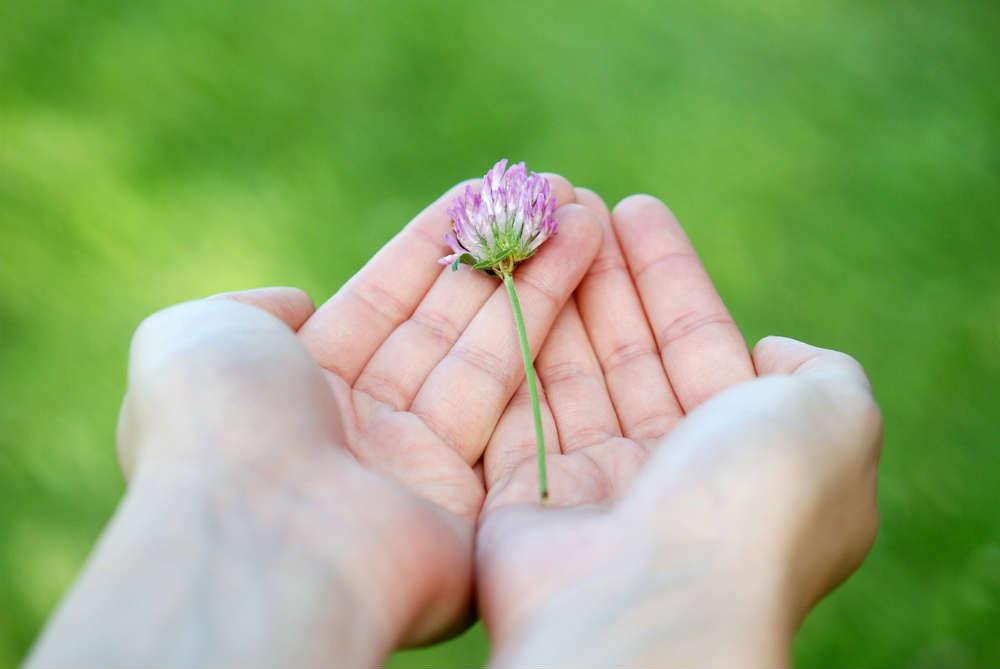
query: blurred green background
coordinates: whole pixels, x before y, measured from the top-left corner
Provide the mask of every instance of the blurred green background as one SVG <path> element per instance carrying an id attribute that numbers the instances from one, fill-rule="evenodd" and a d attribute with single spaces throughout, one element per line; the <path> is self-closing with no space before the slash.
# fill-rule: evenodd
<path id="1" fill-rule="evenodd" d="M 880 489 L 883 530 L 865 567 L 811 615 L 795 644 L 796 663 L 802 667 L 1000 666 L 1000 466 L 998 428 L 1000 381 L 1000 4 L 993 2 L 675 2 L 555 3 L 244 1 L 7 0 L 0 4 L 0 576 L 0 666 L 16 665 L 83 561 L 123 491 L 112 444 L 130 334 L 143 316 L 168 304 L 229 289 L 276 284 L 298 285 L 323 301 L 411 216 L 455 181 L 480 174 L 502 155 L 600 191 L 611 202 L 641 190 L 664 197 L 685 224 L 749 341 L 777 332 L 853 353 L 868 367 L 884 410 L 887 434 Z M 476 628 L 449 644 L 394 656 L 392 666 L 469 667 L 486 662 L 484 632 Z"/>

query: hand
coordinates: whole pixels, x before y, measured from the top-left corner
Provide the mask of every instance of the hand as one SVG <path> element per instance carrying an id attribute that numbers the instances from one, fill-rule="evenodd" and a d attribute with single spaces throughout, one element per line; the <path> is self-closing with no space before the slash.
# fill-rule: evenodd
<path id="1" fill-rule="evenodd" d="M 181 305 L 152 316 L 138 329 L 132 344 L 128 391 L 119 426 L 119 454 L 130 482 L 128 495 L 85 573 L 31 656 L 35 664 L 143 665 L 185 662 L 268 665 L 375 664 L 396 645 L 430 640 L 464 622 L 470 613 L 473 534 L 485 489 L 474 467 L 498 418 L 523 376 L 519 348 L 504 289 L 487 276 L 466 270 L 454 274 L 437 263 L 455 188 L 422 213 L 316 313 L 306 295 L 291 288 L 250 291 Z M 519 271 L 518 281 L 528 328 L 537 347 L 597 252 L 601 231 L 585 208 L 567 203 L 575 195 L 566 180 L 553 176 L 563 233 Z"/>
<path id="2" fill-rule="evenodd" d="M 346 438 L 325 376 L 294 333 L 313 312 L 312 303 L 300 290 L 278 288 L 242 292 L 175 306 L 146 319 L 133 337 L 127 393 L 119 423 L 119 453 L 129 484 L 128 492 L 88 565 L 35 647 L 28 664 L 35 666 L 270 666 L 373 666 L 404 637 L 422 631 L 417 614 L 426 610 L 433 625 L 450 613 L 428 605 L 434 598 L 425 588 L 464 592 L 464 584 L 443 576 L 444 569 L 468 569 L 470 545 L 465 524 L 431 503 L 362 468 L 344 448 Z M 440 566 L 426 575 L 417 561 Z"/>
<path id="3" fill-rule="evenodd" d="M 617 206 L 612 218 L 594 194 L 578 190 L 576 199 L 590 208 L 605 227 L 603 248 L 572 301 L 561 313 L 536 362 L 545 397 L 551 507 L 533 505 L 537 481 L 528 405 L 519 393 L 501 419 L 484 455 L 488 495 L 477 540 L 477 577 L 480 609 L 497 649 L 496 665 L 585 664 L 611 666 L 777 665 L 786 662 L 790 638 L 810 606 L 855 569 L 873 542 L 877 524 L 874 490 L 882 425 L 862 369 L 850 357 L 781 338 L 766 338 L 750 354 L 682 230 L 663 204 L 647 196 L 632 196 Z"/>
<path id="4" fill-rule="evenodd" d="M 473 579 L 471 546 L 485 492 L 481 472 L 474 469 L 501 414 L 524 376 L 519 343 L 505 289 L 496 279 L 462 266 L 457 273 L 439 264 L 444 236 L 451 223 L 445 211 L 465 184 L 459 184 L 417 217 L 303 325 L 298 335 L 320 366 L 336 406 L 332 412 L 344 432 L 340 442 L 358 464 L 432 503 L 438 515 L 462 529 L 453 541 L 440 541 L 442 533 L 408 521 L 402 508 L 385 509 L 384 516 L 403 548 L 391 554 L 422 587 L 421 626 L 406 636 L 407 643 L 422 642 L 452 628 L 469 614 Z M 586 208 L 576 204 L 574 188 L 560 176 L 549 175 L 559 206 L 555 214 L 561 233 L 518 269 L 516 280 L 529 336 L 536 350 L 595 256 L 601 240 L 601 228 Z M 374 493 L 366 495 L 364 504 L 376 507 L 382 503 Z"/>
<path id="5" fill-rule="evenodd" d="M 457 273 L 437 263 L 450 219 L 445 211 L 465 184 L 459 184 L 416 218 L 307 321 L 298 334 L 322 368 L 335 397 L 348 449 L 364 466 L 388 475 L 474 526 L 485 494 L 481 477 L 473 471 L 502 412 L 524 375 L 519 346 L 506 292 L 495 278 L 462 267 Z M 549 174 L 560 207 L 556 211 L 561 233 L 545 245 L 544 250 L 519 268 L 516 276 L 529 335 L 537 349 L 598 251 L 601 231 L 587 208 L 574 204 L 575 191 L 565 179 Z"/>

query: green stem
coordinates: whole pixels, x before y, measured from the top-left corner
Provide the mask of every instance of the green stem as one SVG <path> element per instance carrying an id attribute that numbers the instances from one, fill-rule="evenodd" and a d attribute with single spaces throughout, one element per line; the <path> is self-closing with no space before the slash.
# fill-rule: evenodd
<path id="1" fill-rule="evenodd" d="M 548 490 L 543 430 L 538 392 L 534 368 L 523 316 L 511 272 L 503 272 L 501 275 L 509 296 L 514 316 L 518 334 L 533 413 L 538 453 L 540 495 L 542 502 L 548 498 Z"/>

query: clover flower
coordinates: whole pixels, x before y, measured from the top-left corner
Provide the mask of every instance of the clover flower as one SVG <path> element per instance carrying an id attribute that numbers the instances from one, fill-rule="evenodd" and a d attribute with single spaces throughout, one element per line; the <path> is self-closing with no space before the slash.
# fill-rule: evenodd
<path id="1" fill-rule="evenodd" d="M 512 271 L 516 264 L 533 255 L 540 245 L 557 231 L 554 213 L 556 202 L 549 180 L 533 172 L 529 175 L 523 162 L 517 163 L 505 171 L 508 159 L 501 159 L 485 175 L 481 191 L 476 194 L 468 185 L 463 194 L 458 197 L 448 212 L 452 220 L 453 230 L 444 237 L 453 252 L 439 261 L 456 269 L 461 263 L 501 276 Z"/>
<path id="2" fill-rule="evenodd" d="M 556 200 L 549 181 L 536 173 L 528 173 L 523 162 L 516 164 L 506 171 L 507 159 L 501 159 L 486 173 L 480 192 L 475 193 L 468 185 L 449 210 L 453 230 L 444 236 L 453 253 L 438 261 L 457 270 L 460 263 L 499 277 L 505 284 L 511 304 L 520 344 L 532 408 L 538 453 L 540 497 L 544 502 L 548 497 L 543 428 L 537 386 L 525 324 L 512 273 L 518 263 L 532 256 L 547 239 L 556 233 L 557 224 L 554 215 Z"/>

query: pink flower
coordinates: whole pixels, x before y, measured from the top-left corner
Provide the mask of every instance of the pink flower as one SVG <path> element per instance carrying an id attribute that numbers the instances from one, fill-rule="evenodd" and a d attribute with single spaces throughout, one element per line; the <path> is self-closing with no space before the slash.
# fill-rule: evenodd
<path id="1" fill-rule="evenodd" d="M 485 175 L 481 191 L 475 194 L 469 186 L 448 211 L 452 220 L 452 230 L 444 238 L 454 253 L 440 259 L 441 264 L 451 264 L 454 271 L 462 263 L 499 275 L 511 272 L 516 264 L 533 255 L 540 245 L 556 232 L 557 224 L 554 215 L 556 200 L 549 181 L 534 172 L 528 174 L 524 162 L 518 163 L 505 172 L 508 159 L 501 159 Z"/>

